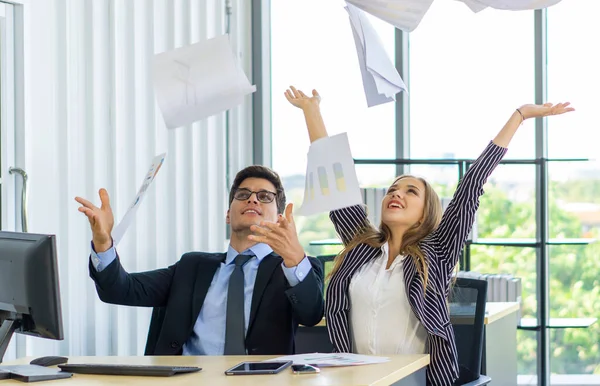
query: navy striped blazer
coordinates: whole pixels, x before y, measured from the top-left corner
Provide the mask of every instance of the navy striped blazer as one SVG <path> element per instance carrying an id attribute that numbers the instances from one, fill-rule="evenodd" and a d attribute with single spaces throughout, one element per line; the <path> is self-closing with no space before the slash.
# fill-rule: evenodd
<path id="1" fill-rule="evenodd" d="M 428 333 L 428 345 L 430 356 L 430 363 L 427 373 L 428 383 L 436 385 L 451 385 L 459 374 L 458 358 L 453 329 L 450 323 L 447 301 L 452 274 L 474 221 L 479 202 L 479 198 L 484 192 L 483 187 L 488 177 L 503 157 L 507 150 L 491 142 L 467 171 L 459 183 L 453 198 L 444 213 L 439 227 L 419 244 L 429 264 L 428 286 L 425 297 L 423 290 L 423 283 L 412 258 L 405 259 L 404 278 L 411 308 Z M 329 336 L 336 352 L 351 352 L 352 346 L 349 324 L 350 299 L 348 294 L 351 278 L 364 265 L 381 255 L 381 248 L 374 248 L 364 244 L 360 244 L 347 254 L 338 271 L 333 275 L 327 288 L 326 305 L 326 317 Z M 370 226 L 364 207 L 357 205 L 330 212 L 330 217 L 343 243 L 347 245 L 358 232 L 366 226 Z"/>

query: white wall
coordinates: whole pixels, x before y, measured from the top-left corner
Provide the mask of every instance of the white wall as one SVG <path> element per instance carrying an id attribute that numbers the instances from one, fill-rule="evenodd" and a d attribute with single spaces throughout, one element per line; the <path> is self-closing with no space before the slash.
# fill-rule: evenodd
<path id="1" fill-rule="evenodd" d="M 151 59 L 153 54 L 222 34 L 225 30 L 225 2 L 221 0 L 31 0 L 24 2 L 25 27 L 25 103 L 24 146 L 18 158 L 30 177 L 29 232 L 57 234 L 64 321 L 66 340 L 60 343 L 34 338 L 19 338 L 15 355 L 139 355 L 143 353 L 150 311 L 103 304 L 98 300 L 88 273 L 88 257 L 91 234 L 87 221 L 78 211 L 74 197 L 79 195 L 98 202 L 97 190 L 101 187 L 108 188 L 117 222 L 134 197 L 153 156 L 166 150 L 167 159 L 137 214 L 137 218 L 118 248 L 126 270 L 138 271 L 164 267 L 175 262 L 183 252 L 190 250 L 222 251 L 225 244 L 225 216 L 227 205 L 225 122 L 224 115 L 215 116 L 189 127 L 167 130 L 155 102 L 151 78 Z M 231 111 L 230 169 L 234 172 L 251 162 L 251 105 L 249 96 L 244 105 Z M 233 0 L 232 41 L 246 72 L 250 75 L 250 1 Z"/>

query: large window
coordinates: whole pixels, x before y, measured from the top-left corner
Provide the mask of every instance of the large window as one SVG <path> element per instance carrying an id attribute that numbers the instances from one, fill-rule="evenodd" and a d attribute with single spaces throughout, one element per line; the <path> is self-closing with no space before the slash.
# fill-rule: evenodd
<path id="1" fill-rule="evenodd" d="M 457 1 L 434 1 L 418 28 L 409 37 L 410 89 L 410 154 L 412 158 L 475 158 L 502 126 L 517 106 L 534 101 L 534 59 L 533 12 L 504 12 L 487 9 L 475 15 L 462 3 Z M 534 140 L 533 123 L 526 122 L 512 143 L 507 158 L 534 158 Z"/>
<path id="2" fill-rule="evenodd" d="M 495 135 L 518 106 L 534 102 L 534 12 L 506 12 L 487 9 L 477 14 L 472 13 L 463 3 L 455 1 L 435 1 L 419 26 L 409 37 L 410 89 L 410 158 L 476 158 L 486 145 Z M 503 165 L 496 169 L 489 182 L 478 213 L 477 238 L 514 239 L 535 237 L 535 171 L 533 165 Z M 483 273 L 510 273 L 523 279 L 523 317 L 535 317 L 537 313 L 535 249 L 529 248 L 510 248 L 491 245 L 471 246 L 471 269 Z M 519 130 L 510 146 L 506 159 L 533 159 L 535 155 L 534 124 L 528 120 Z M 519 334 L 519 374 L 536 375 L 536 356 L 531 352 L 536 346 L 534 334 Z M 424 176 L 441 175 L 442 167 L 412 168 L 415 173 L 425 172 Z M 444 184 L 448 186 L 450 178 L 456 180 L 455 173 L 446 173 Z"/>
<path id="3" fill-rule="evenodd" d="M 343 1 L 299 0 L 271 2 L 272 18 L 273 167 L 281 173 L 290 199 L 298 204 L 302 201 L 308 139 L 301 112 L 288 105 L 282 93 L 291 83 L 307 91 L 316 87 L 323 96 L 322 109 L 330 134 L 348 132 L 354 158 L 395 158 L 396 134 L 407 140 L 411 159 L 475 159 L 520 104 L 532 103 L 547 90 L 547 102 L 570 101 L 578 111 L 566 117 L 548 118 L 548 143 L 535 142 L 535 121 L 526 121 L 512 141 L 506 159 L 513 163 L 498 166 L 486 185 L 476 222 L 478 239 L 510 239 L 517 242 L 535 239 L 540 229 L 548 229 L 547 257 L 533 242 L 526 247 L 508 247 L 481 241 L 470 247 L 470 269 L 484 273 L 516 275 L 522 279 L 523 317 L 536 319 L 544 298 L 538 287 L 541 258 L 548 258 L 549 315 L 548 346 L 535 331 L 520 329 L 517 334 L 519 383 L 537 385 L 539 375 L 549 370 L 551 384 L 589 384 L 591 374 L 600 374 L 600 324 L 593 319 L 600 317 L 600 241 L 600 209 L 600 132 L 596 115 L 600 80 L 595 59 L 600 52 L 595 24 L 600 8 L 600 0 L 566 0 L 543 11 L 504 11 L 488 9 L 475 14 L 461 1 L 435 1 L 417 29 L 409 35 L 407 48 L 394 41 L 394 28 L 371 18 L 391 56 L 401 47 L 409 61 L 409 101 L 407 132 L 395 133 L 395 116 L 393 103 L 369 109 L 366 105 L 353 39 Z M 310 247 L 312 241 L 336 237 L 326 214 L 298 219 L 302 240 L 310 253 L 335 253 L 340 246 Z M 407 168 L 411 173 L 427 177 L 442 197 L 449 197 L 455 189 L 458 176 L 456 165 L 418 165 Z M 358 165 L 357 172 L 362 186 L 386 186 L 395 174 L 395 166 Z M 548 191 L 538 178 L 536 155 L 547 149 Z M 535 212 L 545 202 L 550 214 L 544 224 Z M 538 366 L 543 349 L 551 358 L 545 369 Z M 535 43 L 547 41 L 546 52 L 535 49 Z M 536 62 L 536 53 L 547 55 Z"/>
<path id="4" fill-rule="evenodd" d="M 288 103 L 283 94 L 291 84 L 307 92 L 317 89 L 322 96 L 321 109 L 330 135 L 347 132 L 353 156 L 357 158 L 395 158 L 395 108 L 393 103 L 367 108 L 353 35 L 343 1 L 304 0 L 286 1 L 271 1 L 272 131 L 272 167 L 281 174 L 287 195 L 299 208 L 303 197 L 306 155 L 310 145 L 302 112 Z M 325 253 L 333 249 L 310 247 L 309 242 L 336 236 L 326 214 L 298 219 L 303 245 L 312 253 Z M 364 167 L 356 168 L 360 185 L 365 186 L 389 184 L 394 176 L 394 167 Z M 374 18 L 369 17 L 380 36 L 388 53 L 393 61 L 394 53 L 394 28 Z"/>
<path id="5" fill-rule="evenodd" d="M 552 162 L 549 169 L 550 185 L 549 197 L 550 205 L 550 225 L 551 237 L 564 239 L 566 245 L 553 246 L 550 250 L 550 317 L 567 319 L 567 325 L 584 325 L 580 328 L 555 329 L 550 337 L 551 372 L 558 374 L 600 374 L 600 325 L 596 322 L 589 327 L 586 318 L 598 318 L 600 314 L 600 246 L 598 242 L 588 245 L 570 245 L 574 239 L 600 238 L 600 165 L 596 162 Z M 570 101 L 578 111 L 567 119 L 549 119 L 548 145 L 550 158 L 598 158 L 600 139 L 597 111 L 600 77 L 597 64 L 600 47 L 597 42 L 598 28 L 589 28 L 595 25 L 600 9 L 600 2 L 593 0 L 573 0 L 562 2 L 547 10 L 548 96 L 549 101 Z"/>

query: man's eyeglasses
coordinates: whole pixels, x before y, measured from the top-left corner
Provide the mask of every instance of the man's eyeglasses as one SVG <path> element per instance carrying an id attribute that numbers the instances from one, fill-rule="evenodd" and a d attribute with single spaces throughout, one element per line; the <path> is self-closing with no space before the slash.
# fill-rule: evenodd
<path id="1" fill-rule="evenodd" d="M 245 200 L 250 199 L 251 195 L 255 193 L 258 200 L 263 203 L 270 203 L 276 198 L 276 193 L 265 190 L 261 190 L 256 192 L 248 189 L 243 188 L 235 191 L 234 198 L 237 200 Z"/>

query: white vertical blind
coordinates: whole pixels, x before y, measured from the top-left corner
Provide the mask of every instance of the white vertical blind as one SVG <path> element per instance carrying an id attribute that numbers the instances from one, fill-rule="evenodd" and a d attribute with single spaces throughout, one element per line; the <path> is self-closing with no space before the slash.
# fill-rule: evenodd
<path id="1" fill-rule="evenodd" d="M 225 33 L 225 0 L 45 0 L 26 4 L 26 81 L 25 166 L 30 176 L 30 232 L 57 234 L 65 336 L 65 341 L 59 343 L 37 338 L 19 338 L 7 357 L 25 355 L 142 355 L 152 310 L 103 304 L 98 299 L 87 271 L 91 234 L 87 220 L 78 212 L 74 197 L 83 196 L 99 204 L 98 189 L 104 186 L 109 192 L 117 223 L 133 199 L 154 155 L 167 151 L 167 158 L 139 210 L 135 221 L 118 247 L 123 265 L 131 272 L 162 268 L 174 263 L 186 250 L 223 251 L 226 244 L 225 221 L 228 187 L 226 176 L 228 146 L 232 154 L 229 160 L 230 170 L 236 171 L 251 162 L 251 98 L 230 113 L 229 146 L 226 141 L 225 114 L 220 114 L 186 127 L 167 131 L 155 100 L 152 81 L 152 58 L 155 54 Z M 250 74 L 250 1 L 232 1 L 231 42 L 246 73 Z"/>

